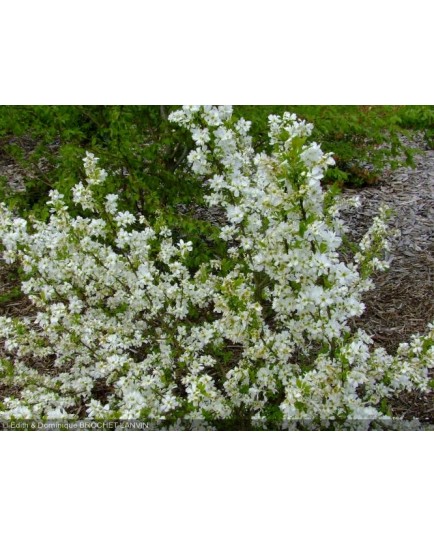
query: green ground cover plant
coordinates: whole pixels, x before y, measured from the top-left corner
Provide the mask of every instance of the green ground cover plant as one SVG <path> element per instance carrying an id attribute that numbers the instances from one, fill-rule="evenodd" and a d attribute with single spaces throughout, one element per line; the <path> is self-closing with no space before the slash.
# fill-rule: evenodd
<path id="1" fill-rule="evenodd" d="M 387 165 L 393 168 L 404 165 L 413 165 L 414 150 L 404 144 L 401 135 L 411 138 L 414 132 L 420 130 L 424 132 L 428 142 L 432 143 L 434 106 L 280 106 L 273 105 L 269 106 L 245 106 L 235 107 L 235 113 L 252 120 L 254 125 L 252 134 L 258 148 L 266 147 L 267 140 L 265 134 L 268 115 L 294 111 L 299 117 L 315 124 L 314 138 L 320 143 L 324 150 L 333 152 L 337 165 L 326 172 L 325 182 L 336 182 L 341 186 L 346 185 L 361 187 L 375 183 Z"/>

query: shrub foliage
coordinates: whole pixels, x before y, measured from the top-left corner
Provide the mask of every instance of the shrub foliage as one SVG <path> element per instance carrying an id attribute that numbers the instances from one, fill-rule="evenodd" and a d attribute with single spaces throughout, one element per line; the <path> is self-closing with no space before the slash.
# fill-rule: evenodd
<path id="1" fill-rule="evenodd" d="M 313 126 L 289 113 L 268 117 L 269 150 L 257 150 L 250 134 L 250 121 L 233 117 L 232 107 L 189 106 L 173 112 L 169 120 L 190 132 L 195 147 L 188 153 L 188 181 L 201 186 L 207 205 L 220 207 L 227 223 L 219 231 L 220 246 L 212 249 L 202 262 L 190 262 L 200 245 L 170 228 L 164 218 L 150 218 L 146 212 L 125 204 L 125 190 L 116 187 L 91 152 L 84 159 L 84 178 L 72 187 L 72 210 L 59 190 L 50 190 L 47 221 L 16 217 L 4 203 L 0 209 L 0 230 L 4 262 L 20 264 L 25 275 L 22 287 L 38 311 L 32 318 L 0 318 L 0 336 L 6 341 L 0 367 L 1 381 L 12 393 L 3 399 L 0 414 L 2 418 L 75 419 L 145 419 L 157 426 L 191 427 L 343 428 L 383 421 L 391 416 L 387 400 L 401 390 L 429 390 L 429 370 L 434 364 L 434 325 L 430 325 L 425 336 L 414 336 L 408 344 L 401 344 L 395 356 L 375 347 L 366 331 L 352 329 L 351 319 L 363 313 L 362 293 L 372 288 L 371 273 L 388 268 L 381 256 L 387 247 L 387 211 L 384 207 L 356 249 L 352 263 L 344 264 L 339 255 L 346 227 L 338 215 L 343 201 L 323 189 L 321 182 L 334 159 L 315 142 L 308 142 Z"/>

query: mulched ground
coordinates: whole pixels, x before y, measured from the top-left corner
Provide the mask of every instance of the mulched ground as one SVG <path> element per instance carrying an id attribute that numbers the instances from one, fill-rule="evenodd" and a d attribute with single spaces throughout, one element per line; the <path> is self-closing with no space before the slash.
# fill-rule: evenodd
<path id="1" fill-rule="evenodd" d="M 381 204 L 387 204 L 394 212 L 390 225 L 400 231 L 400 236 L 392 240 L 390 255 L 391 267 L 388 272 L 374 276 L 376 288 L 364 296 L 366 311 L 357 323 L 373 336 L 374 342 L 391 353 L 395 351 L 399 343 L 407 341 L 413 333 L 423 333 L 428 323 L 434 319 L 434 151 L 428 149 L 420 137 L 416 145 L 422 151 L 415 157 L 416 165 L 415 169 L 405 168 L 394 171 L 386 171 L 375 185 L 359 190 L 345 190 L 344 196 L 358 195 L 362 203 L 361 209 L 348 209 L 343 215 L 349 226 L 351 238 L 357 240 L 365 233 Z M 409 419 L 416 417 L 425 422 L 434 423 L 434 393 L 427 395 L 404 393 L 395 399 L 392 404 L 395 413 Z M 0 314 L 15 316 L 30 314 L 31 305 L 24 296 L 0 304 Z M 2 160 L 0 152 L 0 175 L 5 175 L 13 186 L 18 189 L 23 187 L 23 172 L 9 161 Z M 0 296 L 10 292 L 16 284 L 13 270 L 0 262 Z"/>
<path id="2" fill-rule="evenodd" d="M 361 208 L 348 210 L 344 215 L 351 231 L 349 236 L 357 241 L 366 231 L 381 204 L 387 204 L 394 212 L 390 223 L 391 227 L 400 231 L 400 235 L 391 240 L 391 249 L 389 259 L 391 263 L 391 269 L 374 277 L 375 289 L 363 296 L 366 307 L 364 315 L 358 320 L 358 324 L 371 334 L 378 345 L 393 353 L 401 342 L 408 341 L 413 333 L 424 333 L 428 323 L 434 320 L 434 151 L 427 148 L 421 139 L 417 144 L 422 153 L 415 156 L 416 168 L 405 168 L 386 172 L 376 185 L 357 191 L 346 190 L 344 196 L 359 195 L 362 204 Z M 417 417 L 421 420 L 434 423 L 434 393 L 427 395 L 421 395 L 405 393 L 394 400 L 393 405 L 395 412 L 408 418 Z"/>

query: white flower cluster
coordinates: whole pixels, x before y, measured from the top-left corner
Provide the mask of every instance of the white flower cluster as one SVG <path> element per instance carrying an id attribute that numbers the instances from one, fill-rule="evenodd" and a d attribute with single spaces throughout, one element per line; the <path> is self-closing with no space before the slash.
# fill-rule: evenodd
<path id="1" fill-rule="evenodd" d="M 370 272 L 386 267 L 380 257 L 387 246 L 387 227 L 382 213 L 362 241 L 352 264 L 344 264 L 338 255 L 345 226 L 339 218 L 339 200 L 326 202 L 320 181 L 333 159 L 316 144 L 306 142 L 313 127 L 287 113 L 269 118 L 271 154 L 255 154 L 249 134 L 250 122 L 233 120 L 231 107 L 187 106 L 171 114 L 171 120 L 188 129 L 197 145 L 188 158 L 193 173 L 206 178 L 207 202 L 224 208 L 228 224 L 220 232 L 227 245 L 227 256 L 206 261 L 194 272 L 186 266 L 192 243 L 173 239 L 169 228 L 151 228 L 142 216 L 118 210 L 118 196 L 110 193 L 101 204 L 94 194 L 107 176 L 91 153 L 84 158 L 87 181 L 74 187 L 74 200 L 93 215 L 72 217 L 58 192 L 52 191 L 50 222 L 29 224 L 0 205 L 0 234 L 6 263 L 20 262 L 26 275 L 22 289 L 39 310 L 35 318 L 0 318 L 0 336 L 5 341 L 0 363 L 0 382 L 16 388 L 0 405 L 0 418 L 145 419 L 173 426 L 218 426 L 218 422 L 246 422 L 259 427 L 345 427 L 389 417 L 384 401 L 400 389 L 429 389 L 428 369 L 434 366 L 434 326 L 390 357 L 383 349 L 372 349 L 372 340 L 362 329 L 352 333 L 350 320 L 363 312 L 362 293 L 371 287 Z"/>

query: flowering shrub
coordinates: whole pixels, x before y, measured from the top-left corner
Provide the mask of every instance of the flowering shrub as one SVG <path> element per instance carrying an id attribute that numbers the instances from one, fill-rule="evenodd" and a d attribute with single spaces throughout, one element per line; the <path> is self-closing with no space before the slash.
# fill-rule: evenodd
<path id="1" fill-rule="evenodd" d="M 372 287 L 371 272 L 388 267 L 380 257 L 387 246 L 386 209 L 376 218 L 349 265 L 338 257 L 345 226 L 338 213 L 342 202 L 322 190 L 320 180 L 333 159 L 316 144 L 307 141 L 313 127 L 288 113 L 269 117 L 270 155 L 254 153 L 249 135 L 249 121 L 233 121 L 231 107 L 188 106 L 171 114 L 170 119 L 189 130 L 197 147 L 187 157 L 193 173 L 203 182 L 208 204 L 220 206 L 228 219 L 219 236 L 227 243 L 226 254 L 203 263 L 198 269 L 187 268 L 193 244 L 173 237 L 170 229 L 161 224 L 151 226 L 144 216 L 119 209 L 120 199 L 116 193 L 100 195 L 100 186 L 108 177 L 91 153 L 83 160 L 87 179 L 73 187 L 74 202 L 83 208 L 83 216 L 72 216 L 58 191 L 50 192 L 50 220 L 46 223 L 16 218 L 4 205 L 0 205 L 0 230 L 5 263 L 19 262 L 26 277 L 21 286 L 39 312 L 33 318 L 0 318 L 0 335 L 5 341 L 0 367 L 1 382 L 15 393 L 3 399 L 0 414 L 1 418 L 76 419 L 146 419 L 158 426 L 210 426 L 295 427 L 351 427 L 388 417 L 387 399 L 400 390 L 429 390 L 429 368 L 434 366 L 434 325 L 424 337 L 415 336 L 409 344 L 402 344 L 393 357 L 381 348 L 372 349 L 372 339 L 362 330 L 351 330 L 351 319 L 363 313 L 362 293 Z"/>

